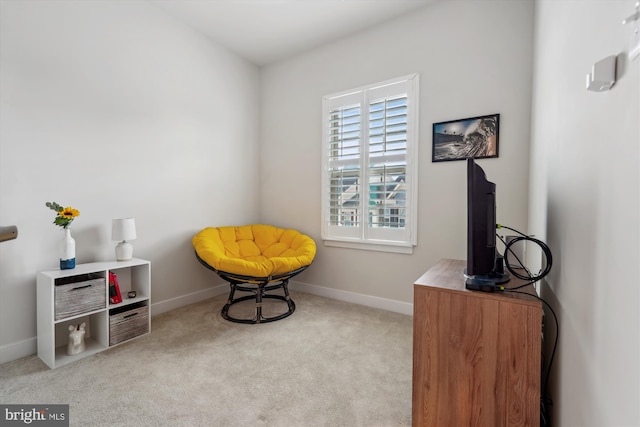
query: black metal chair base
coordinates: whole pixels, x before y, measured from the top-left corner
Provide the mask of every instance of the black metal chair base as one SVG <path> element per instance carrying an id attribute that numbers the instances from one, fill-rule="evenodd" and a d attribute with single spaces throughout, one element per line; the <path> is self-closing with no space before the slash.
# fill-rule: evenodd
<path id="1" fill-rule="evenodd" d="M 295 311 L 295 303 L 290 297 L 288 290 L 288 280 L 283 280 L 281 283 L 267 286 L 269 282 L 256 284 L 251 287 L 234 282 L 230 282 L 231 288 L 228 300 L 222 309 L 221 314 L 224 319 L 237 323 L 252 324 L 265 323 L 280 320 L 289 316 Z M 234 317 L 229 314 L 229 310 L 231 306 L 237 303 L 250 300 L 255 300 L 255 316 L 252 318 L 240 318 Z M 262 312 L 264 299 L 274 299 L 286 302 L 288 309 L 286 312 L 275 316 L 265 317 Z M 279 295 L 267 294 L 264 292 L 280 289 L 282 289 L 285 295 Z M 236 291 L 250 292 L 252 295 L 243 296 L 238 298 L 234 298 Z"/>
<path id="2" fill-rule="evenodd" d="M 290 297 L 288 289 L 288 282 L 290 278 L 295 276 L 309 267 L 308 265 L 293 271 L 275 276 L 263 277 L 257 277 L 245 276 L 221 271 L 217 270 L 209 265 L 196 254 L 196 257 L 201 264 L 207 268 L 215 272 L 222 278 L 230 283 L 231 288 L 227 302 L 222 309 L 221 314 L 224 319 L 238 323 L 252 324 L 272 322 L 283 319 L 294 313 L 296 307 L 294 302 Z M 249 319 L 237 318 L 229 315 L 229 310 L 232 305 L 249 300 L 255 300 L 255 316 Z M 281 314 L 269 317 L 265 317 L 262 312 L 264 299 L 275 299 L 283 301 L 287 303 L 288 310 Z M 235 291 L 249 292 L 253 294 L 235 298 Z M 265 292 L 273 291 L 283 289 L 284 295 L 265 294 Z"/>

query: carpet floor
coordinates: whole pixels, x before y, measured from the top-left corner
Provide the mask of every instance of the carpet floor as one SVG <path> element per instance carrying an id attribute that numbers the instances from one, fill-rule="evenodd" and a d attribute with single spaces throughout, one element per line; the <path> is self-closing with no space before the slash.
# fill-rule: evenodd
<path id="1" fill-rule="evenodd" d="M 302 293 L 291 294 L 297 306 L 293 316 L 272 323 L 249 325 L 227 322 L 219 315 L 226 294 L 152 317 L 152 333 L 66 366 L 51 370 L 35 355 L 0 365 L 0 402 L 6 404 L 70 404 L 70 426 L 373 426 L 388 427 L 411 425 L 412 340 L 412 317 Z M 231 307 L 240 311 L 251 308 L 239 306 Z"/>

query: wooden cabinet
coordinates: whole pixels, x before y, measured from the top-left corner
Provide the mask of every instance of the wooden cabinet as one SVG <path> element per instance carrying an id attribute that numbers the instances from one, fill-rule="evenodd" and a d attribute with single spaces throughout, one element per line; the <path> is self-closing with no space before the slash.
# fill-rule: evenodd
<path id="1" fill-rule="evenodd" d="M 70 270 L 55 270 L 39 272 L 37 276 L 37 338 L 38 356 L 51 368 L 61 366 L 134 338 L 150 333 L 149 303 L 151 290 L 149 261 L 134 258 L 128 261 L 101 262 L 81 264 Z M 80 353 L 71 355 L 67 354 L 67 347 L 69 336 L 69 326 L 85 323 L 85 350 Z M 123 301 L 117 304 L 111 304 L 108 297 L 109 289 L 109 272 L 117 274 Z M 127 297 L 128 291 L 135 291 L 136 296 L 132 298 Z"/>
<path id="2" fill-rule="evenodd" d="M 539 427 L 540 405 L 542 307 L 540 300 L 528 295 L 498 292 L 490 293 L 465 290 L 463 271 L 466 264 L 463 260 L 442 260 L 414 283 L 413 378 L 413 392 L 412 413 L 413 426 L 532 426 Z M 512 288 L 525 282 L 513 277 L 505 286 Z"/>

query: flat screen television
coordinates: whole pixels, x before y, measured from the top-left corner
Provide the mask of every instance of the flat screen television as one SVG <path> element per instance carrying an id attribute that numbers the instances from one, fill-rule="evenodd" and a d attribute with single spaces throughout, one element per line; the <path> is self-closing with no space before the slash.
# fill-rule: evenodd
<path id="1" fill-rule="evenodd" d="M 508 282 L 510 278 L 509 273 L 504 271 L 503 260 L 496 250 L 496 185 L 488 180 L 484 171 L 472 158 L 468 158 L 467 163 L 467 265 L 465 271 L 466 287 L 470 289 L 488 291 L 493 291 L 497 284 Z"/>

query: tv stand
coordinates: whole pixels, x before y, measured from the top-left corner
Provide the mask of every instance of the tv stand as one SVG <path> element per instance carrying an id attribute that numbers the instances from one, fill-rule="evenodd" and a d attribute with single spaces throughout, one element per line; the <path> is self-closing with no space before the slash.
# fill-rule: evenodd
<path id="1" fill-rule="evenodd" d="M 465 289 L 464 268 L 466 264 L 463 260 L 443 259 L 414 282 L 413 367 L 413 390 L 412 413 L 413 426 L 523 426 L 538 427 L 540 423 L 540 398 L 542 303 L 532 296 L 513 293 L 493 292 L 477 292 Z M 513 277 L 506 286 L 514 288 L 526 282 Z"/>

